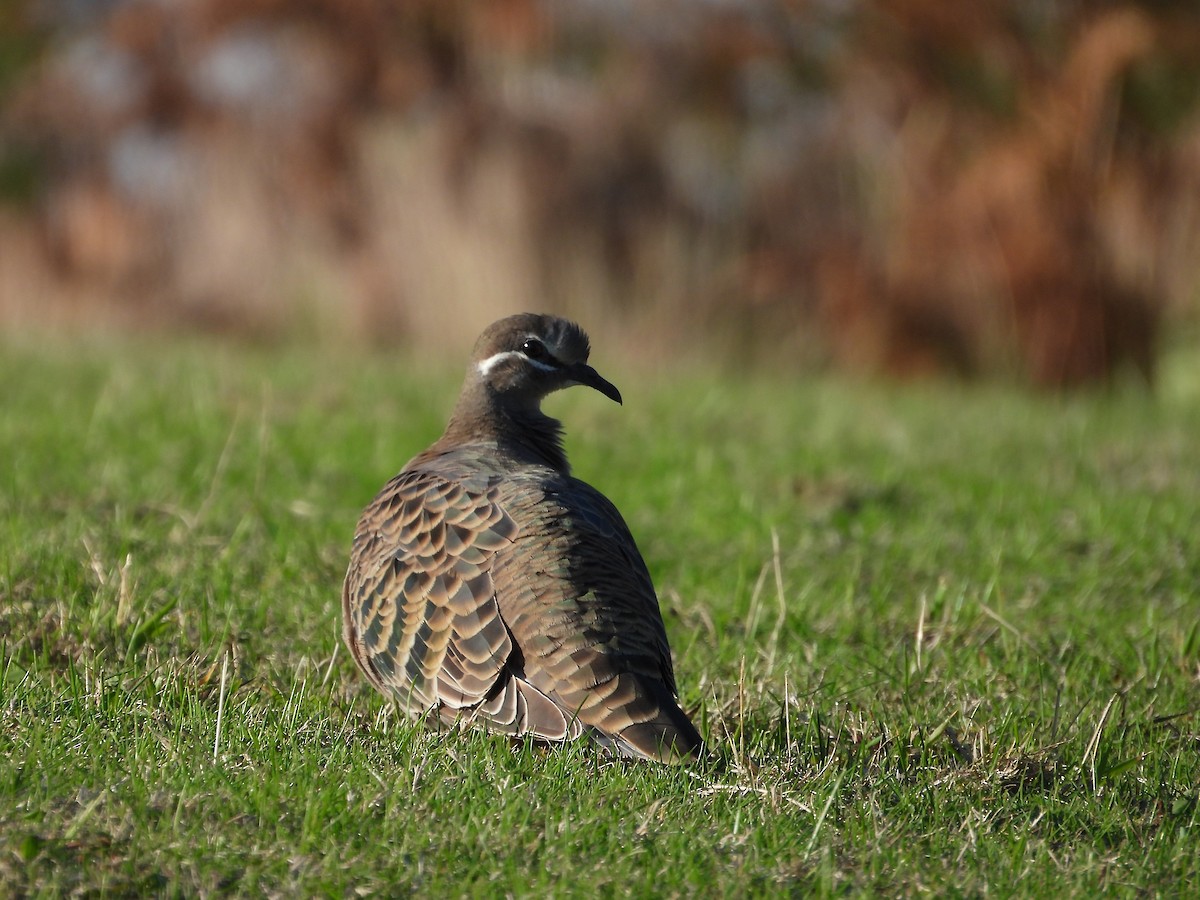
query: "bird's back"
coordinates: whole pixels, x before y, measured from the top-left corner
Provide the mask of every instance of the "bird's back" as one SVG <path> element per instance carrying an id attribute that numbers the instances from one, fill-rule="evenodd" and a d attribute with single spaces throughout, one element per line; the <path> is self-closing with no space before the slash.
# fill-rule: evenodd
<path id="1" fill-rule="evenodd" d="M 435 709 L 444 720 L 472 719 L 494 730 L 555 741 L 587 733 L 627 755 L 672 759 L 697 756 L 702 740 L 678 705 L 669 647 L 652 582 L 630 532 L 613 504 L 595 489 L 558 469 L 507 456 L 492 442 L 423 453 L 383 489 L 360 519 L 344 594 L 348 643 L 368 677 L 414 715 Z"/>

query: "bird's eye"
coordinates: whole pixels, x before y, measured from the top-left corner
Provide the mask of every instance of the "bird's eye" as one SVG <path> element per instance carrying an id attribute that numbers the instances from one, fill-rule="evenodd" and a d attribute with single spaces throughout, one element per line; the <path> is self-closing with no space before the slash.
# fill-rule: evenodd
<path id="1" fill-rule="evenodd" d="M 530 338 L 523 343 L 521 349 L 522 353 L 532 360 L 539 361 L 549 361 L 551 357 L 544 344 L 538 339 Z"/>

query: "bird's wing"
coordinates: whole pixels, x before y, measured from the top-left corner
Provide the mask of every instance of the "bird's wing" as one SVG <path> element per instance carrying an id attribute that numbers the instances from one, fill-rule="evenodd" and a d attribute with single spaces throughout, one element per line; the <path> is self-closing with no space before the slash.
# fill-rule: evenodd
<path id="1" fill-rule="evenodd" d="M 699 752 L 702 740 L 675 700 L 676 687 L 667 636 L 651 579 L 628 528 L 613 504 L 595 489 L 574 478 L 543 493 L 524 491 L 502 497 L 507 509 L 523 526 L 513 543 L 499 552 L 492 573 L 502 615 L 522 655 L 524 678 L 599 735 L 616 743 L 621 750 L 655 758 L 677 758 Z"/>
<path id="2" fill-rule="evenodd" d="M 414 714 L 435 710 L 445 719 L 478 718 L 494 730 L 554 739 L 576 736 L 583 730 L 540 692 L 516 676 L 520 655 L 500 614 L 492 572 L 497 553 L 518 538 L 519 528 L 497 500 L 499 478 L 483 476 L 454 480 L 428 470 L 405 471 L 388 483 L 364 513 L 357 530 L 343 594 L 345 638 L 353 656 L 370 681 Z"/>

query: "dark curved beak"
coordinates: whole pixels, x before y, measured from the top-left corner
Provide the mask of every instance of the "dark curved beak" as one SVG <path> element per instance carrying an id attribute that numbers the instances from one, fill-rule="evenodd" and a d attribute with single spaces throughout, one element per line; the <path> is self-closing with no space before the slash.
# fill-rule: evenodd
<path id="1" fill-rule="evenodd" d="M 580 363 L 570 367 L 569 374 L 571 380 L 578 384 L 591 387 L 619 404 L 623 404 L 621 394 L 616 387 L 601 376 L 590 365 Z"/>

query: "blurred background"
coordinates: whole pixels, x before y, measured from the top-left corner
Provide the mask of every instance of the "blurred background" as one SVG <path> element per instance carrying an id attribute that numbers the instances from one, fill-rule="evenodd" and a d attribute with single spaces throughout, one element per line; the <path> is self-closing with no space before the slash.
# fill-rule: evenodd
<path id="1" fill-rule="evenodd" d="M 215 332 L 249 339 L 462 347 L 493 317 L 525 309 L 561 311 L 635 350 L 895 377 L 1001 377 L 1055 390 L 1131 376 L 1152 385 L 1158 356 L 1200 324 L 1200 5 L 1193 0 L 1123 3 L 1094 0 L 744 0 L 0 0 L 0 328 Z"/>

